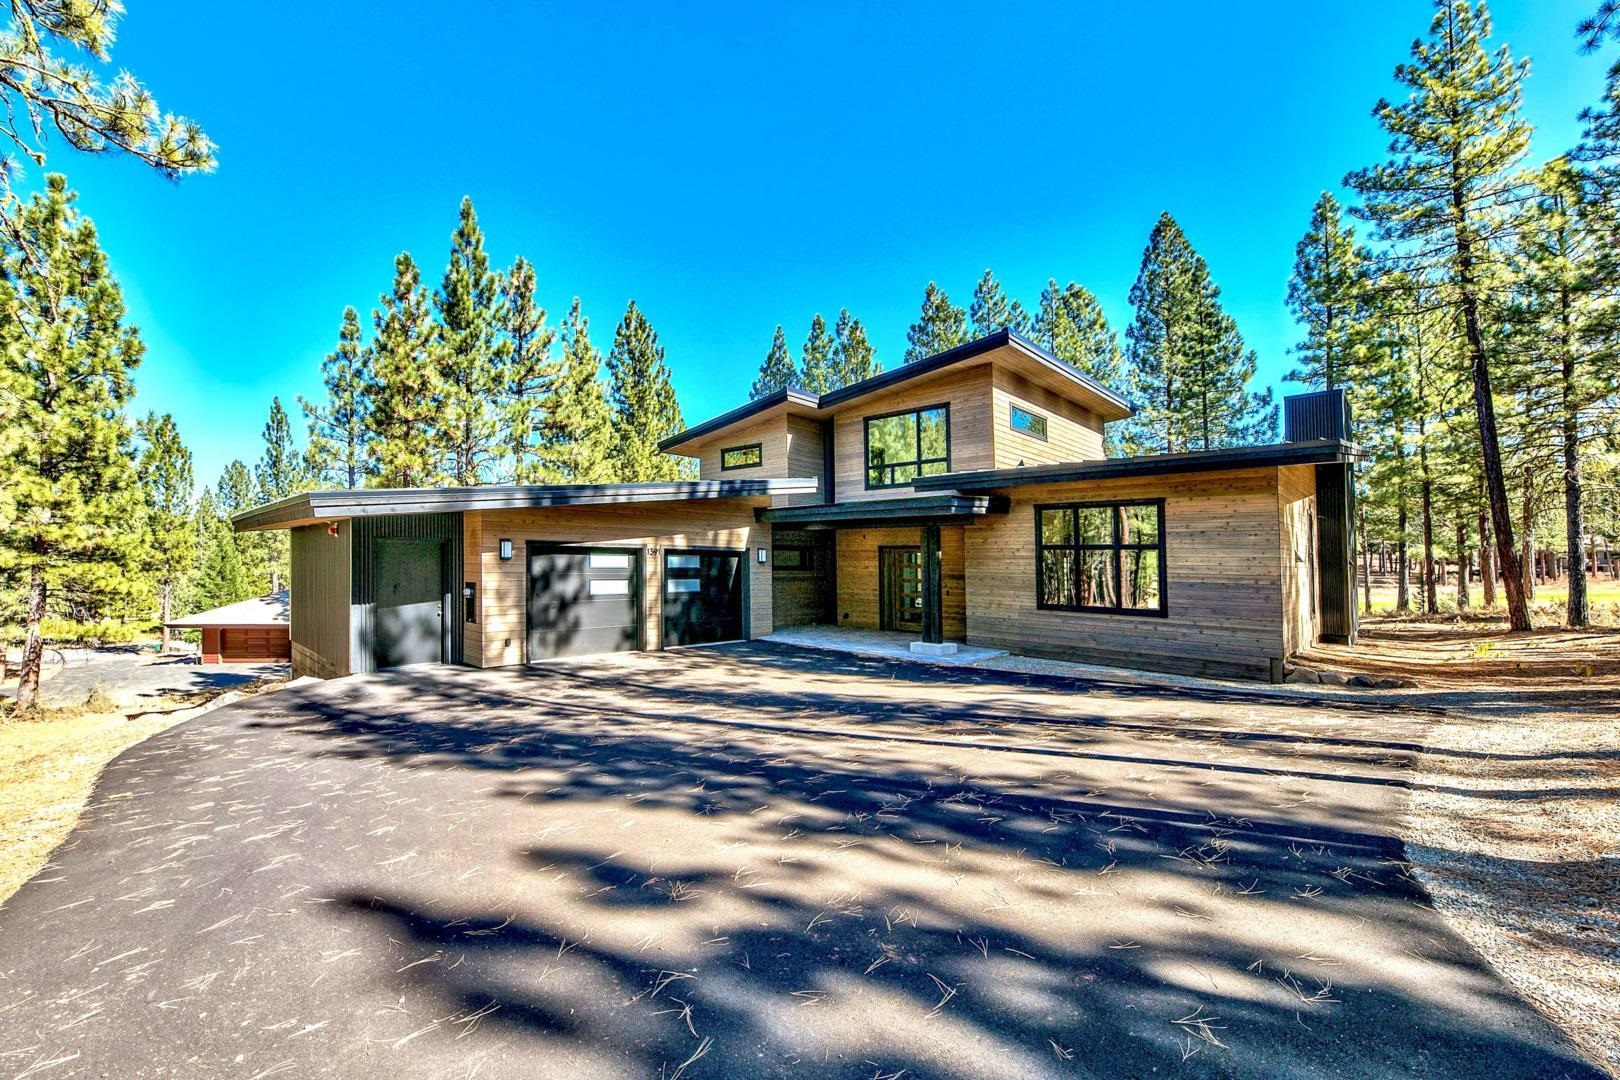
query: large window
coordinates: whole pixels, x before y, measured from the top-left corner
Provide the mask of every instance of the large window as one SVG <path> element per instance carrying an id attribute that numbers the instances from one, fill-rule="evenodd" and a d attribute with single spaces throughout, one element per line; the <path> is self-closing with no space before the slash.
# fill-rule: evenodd
<path id="1" fill-rule="evenodd" d="M 942 404 L 915 410 L 869 418 L 865 420 L 866 486 L 872 488 L 908 485 L 921 477 L 939 475 L 949 471 L 949 408 Z"/>
<path id="2" fill-rule="evenodd" d="M 1037 551 L 1037 600 L 1039 608 L 1157 616 L 1167 615 L 1164 555 L 1164 505 L 1162 501 L 1122 503 L 1079 503 L 1036 507 Z"/>

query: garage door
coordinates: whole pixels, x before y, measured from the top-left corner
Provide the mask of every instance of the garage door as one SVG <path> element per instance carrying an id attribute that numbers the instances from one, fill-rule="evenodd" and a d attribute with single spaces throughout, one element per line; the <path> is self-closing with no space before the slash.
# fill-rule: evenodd
<path id="1" fill-rule="evenodd" d="M 220 646 L 222 663 L 247 662 L 290 661 L 290 640 L 287 626 L 260 628 L 226 628 L 221 631 L 222 638 Z"/>
<path id="2" fill-rule="evenodd" d="M 640 551 L 621 548 L 589 549 L 530 546 L 528 552 L 527 659 L 531 662 L 553 658 L 632 650 L 639 647 Z"/>
<path id="3" fill-rule="evenodd" d="M 735 640 L 743 638 L 743 551 L 665 551 L 663 577 L 663 645 L 686 645 Z"/>

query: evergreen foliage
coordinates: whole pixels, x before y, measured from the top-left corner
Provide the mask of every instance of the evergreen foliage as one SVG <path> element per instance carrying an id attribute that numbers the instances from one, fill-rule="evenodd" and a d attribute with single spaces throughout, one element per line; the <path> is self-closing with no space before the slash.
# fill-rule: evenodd
<path id="1" fill-rule="evenodd" d="M 173 605 L 197 558 L 197 536 L 191 506 L 193 491 L 192 455 L 182 442 L 172 416 L 149 414 L 137 425 L 141 444 L 136 468 L 145 503 L 143 549 L 146 570 L 152 574 L 158 589 L 160 621 L 167 623 L 175 614 Z M 166 624 L 161 631 L 163 649 L 168 649 L 171 634 Z"/>
<path id="2" fill-rule="evenodd" d="M 1089 290 L 1072 281 L 1060 289 L 1055 279 L 1049 279 L 1042 293 L 1031 333 L 1035 342 L 1106 387 L 1113 389 L 1122 374 L 1123 356 L 1116 332 L 1112 329 L 1100 304 Z"/>
<path id="3" fill-rule="evenodd" d="M 506 369 L 514 344 L 501 334 L 508 314 L 500 275 L 491 269 L 471 198 L 463 197 L 446 273 L 435 297 L 435 333 L 430 353 L 438 372 L 439 394 L 436 426 L 444 459 L 441 468 L 453 484 L 467 486 L 484 483 L 493 468 L 502 421 L 498 405 L 505 390 Z M 521 373 L 525 381 L 536 376 L 532 370 Z"/>
<path id="4" fill-rule="evenodd" d="M 1364 363 L 1369 336 L 1377 330 L 1369 316 L 1372 259 L 1366 248 L 1356 242 L 1354 229 L 1345 224 L 1341 208 L 1332 193 L 1324 192 L 1314 207 L 1310 227 L 1296 247 L 1296 265 L 1289 283 L 1288 304 L 1296 319 L 1305 326 L 1306 337 L 1293 348 L 1298 366 L 1286 377 L 1322 390 L 1353 385 Z"/>
<path id="5" fill-rule="evenodd" d="M 797 371 L 787 347 L 783 328 L 779 323 L 775 330 L 771 345 L 762 363 L 757 377 L 750 390 L 750 400 L 757 400 L 794 385 L 797 379 Z"/>
<path id="6" fill-rule="evenodd" d="M 322 376 L 327 395 L 324 405 L 298 398 L 308 424 L 308 456 L 319 485 L 348 489 L 359 488 L 372 471 L 371 449 L 370 352 L 365 346 L 358 312 L 351 306 L 345 308 L 337 346 L 323 361 Z"/>
<path id="7" fill-rule="evenodd" d="M 908 347 L 903 357 L 904 363 L 911 363 L 937 354 L 967 342 L 966 312 L 952 304 L 946 292 L 931 281 L 926 286 L 919 320 L 912 324 L 907 333 Z"/>
<path id="8" fill-rule="evenodd" d="M 589 320 L 582 313 L 579 298 L 575 297 L 561 327 L 562 357 L 550 406 L 543 422 L 541 442 L 542 482 L 575 483 L 603 483 L 618 479 L 613 452 L 613 416 L 599 375 L 603 359 L 589 338 Z"/>
<path id="9" fill-rule="evenodd" d="M 131 432 L 123 410 L 133 391 L 131 376 L 144 350 L 136 330 L 123 324 L 125 309 L 120 286 L 110 273 L 93 224 L 80 215 L 63 176 L 51 174 L 44 189 L 9 214 L 10 237 L 0 261 L 0 398 L 6 401 L 5 427 L 12 435 L 0 444 L 6 527 L 0 530 L 0 574 L 26 589 L 25 636 L 17 706 L 23 714 L 37 710 L 43 643 L 41 631 L 52 585 L 66 576 L 81 581 L 117 579 L 136 561 L 142 501 L 131 459 Z"/>
<path id="10" fill-rule="evenodd" d="M 800 388 L 818 395 L 839 387 L 835 355 L 835 340 L 822 315 L 818 313 L 813 316 L 810 329 L 802 349 L 800 369 Z"/>
<path id="11" fill-rule="evenodd" d="M 681 413 L 664 359 L 664 352 L 651 325 L 632 299 L 616 331 L 609 355 L 610 399 L 614 416 L 614 456 L 618 478 L 629 483 L 681 479 L 685 470 L 680 460 L 659 450 L 659 440 L 679 432 L 683 425 Z"/>
<path id="12" fill-rule="evenodd" d="M 987 268 L 977 283 L 969 309 L 973 338 L 980 338 L 1003 328 L 1025 335 L 1030 332 L 1030 318 L 1017 299 L 1009 299 L 993 271 Z"/>
<path id="13" fill-rule="evenodd" d="M 551 349 L 557 333 L 546 324 L 547 311 L 536 299 L 536 277 L 533 265 L 519 255 L 505 281 L 505 333 L 509 349 L 504 376 L 504 430 L 512 476 L 517 483 L 541 483 L 547 475 L 540 451 L 548 414 L 555 408 L 560 365 L 552 360 Z"/>
<path id="14" fill-rule="evenodd" d="M 369 391 L 371 431 L 377 468 L 371 480 L 380 487 L 429 487 L 438 479 L 440 459 L 434 433 L 440 414 L 441 385 L 436 367 L 429 359 L 429 346 L 433 333 L 431 308 L 416 265 L 409 253 L 396 256 L 393 289 L 379 299 L 382 307 L 373 312 L 374 333 Z"/>
<path id="15" fill-rule="evenodd" d="M 847 309 L 841 309 L 834 327 L 834 382 L 836 387 L 848 386 L 881 373 L 883 369 L 859 319 L 853 317 Z"/>

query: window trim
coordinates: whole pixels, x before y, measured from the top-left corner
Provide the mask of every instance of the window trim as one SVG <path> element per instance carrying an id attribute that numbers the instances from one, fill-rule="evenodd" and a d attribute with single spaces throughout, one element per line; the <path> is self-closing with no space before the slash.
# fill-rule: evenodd
<path id="1" fill-rule="evenodd" d="M 1044 442 L 1048 441 L 1049 418 L 1045 415 L 1015 403 L 1009 403 L 1009 429 L 1017 433 Z M 1019 427 L 1015 420 L 1017 413 L 1022 413 L 1029 418 L 1040 422 L 1041 431 L 1037 433 L 1028 429 Z"/>
<path id="2" fill-rule="evenodd" d="M 915 465 L 918 470 L 918 478 L 922 477 L 921 469 L 924 462 L 933 463 L 942 459 L 922 457 L 920 413 L 942 409 L 945 422 L 945 440 L 944 473 L 951 472 L 951 422 L 949 401 L 901 409 L 879 414 L 868 415 L 863 418 L 863 439 L 862 474 L 865 490 L 871 490 L 910 487 L 914 485 L 915 480 L 874 484 L 871 476 L 873 467 L 887 469 L 892 478 L 894 468 Z M 895 417 L 918 415 L 916 458 L 909 461 L 872 466 L 870 459 L 870 427 L 872 423 Z"/>
<path id="3" fill-rule="evenodd" d="M 720 466 L 722 471 L 732 471 L 764 467 L 762 444 L 760 441 L 750 444 L 743 444 L 722 448 L 720 452 Z M 750 464 L 742 465 L 727 465 L 726 460 L 728 454 L 751 451 L 758 452 L 759 460 Z"/>
<path id="4" fill-rule="evenodd" d="M 1166 542 L 1166 500 L 1162 498 L 1109 500 L 1077 501 L 1036 504 L 1034 508 L 1033 525 L 1035 576 L 1035 601 L 1037 610 L 1090 613 L 1135 617 L 1169 618 Z M 1121 606 L 1051 604 L 1044 600 L 1044 550 L 1061 550 L 1078 552 L 1087 548 L 1110 550 L 1115 553 L 1115 594 L 1120 595 L 1122 561 L 1116 556 L 1128 550 L 1154 550 L 1158 552 L 1159 603 L 1157 608 L 1129 608 Z M 1118 517 L 1113 518 L 1114 538 L 1110 545 L 1082 545 L 1078 541 L 1068 544 L 1045 544 L 1042 537 L 1042 515 L 1049 510 L 1116 509 L 1128 506 L 1152 506 L 1157 509 L 1158 531 L 1156 543 L 1121 544 L 1118 538 Z"/>

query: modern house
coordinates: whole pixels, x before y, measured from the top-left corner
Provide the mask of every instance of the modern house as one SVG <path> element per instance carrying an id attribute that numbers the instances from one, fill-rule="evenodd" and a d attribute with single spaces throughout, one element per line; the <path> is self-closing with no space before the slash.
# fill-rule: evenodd
<path id="1" fill-rule="evenodd" d="M 1343 395 L 1333 391 L 1287 398 L 1282 444 L 1114 459 L 1104 455 L 1104 426 L 1132 415 L 1126 400 L 1016 333 L 1004 331 L 823 395 L 783 389 L 665 439 L 664 451 L 698 459 L 699 480 L 669 483 L 329 491 L 299 495 L 237 516 L 237 529 L 292 531 L 292 652 L 295 672 L 329 677 L 419 661 L 507 667 L 564 656 L 764 637 L 781 628 L 815 624 L 910 634 L 918 651 L 945 651 L 958 641 L 1044 657 L 1227 677 L 1280 679 L 1286 658 L 1320 639 L 1347 642 L 1356 635 L 1351 534 L 1354 457 Z"/>

